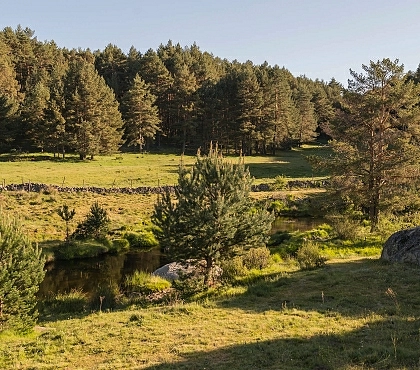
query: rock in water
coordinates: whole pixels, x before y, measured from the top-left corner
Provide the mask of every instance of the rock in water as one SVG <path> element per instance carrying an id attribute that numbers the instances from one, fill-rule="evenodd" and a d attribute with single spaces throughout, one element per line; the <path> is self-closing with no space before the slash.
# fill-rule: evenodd
<path id="1" fill-rule="evenodd" d="M 416 227 L 411 229 L 403 230 L 399 231 L 390 236 L 386 242 L 382 250 L 381 259 L 392 262 L 397 262 L 412 263 L 416 264 L 420 266 L 420 227 Z"/>

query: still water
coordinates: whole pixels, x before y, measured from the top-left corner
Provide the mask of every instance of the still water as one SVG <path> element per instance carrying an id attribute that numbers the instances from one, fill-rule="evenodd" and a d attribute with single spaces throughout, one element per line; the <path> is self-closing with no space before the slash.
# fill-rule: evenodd
<path id="1" fill-rule="evenodd" d="M 40 286 L 38 297 L 46 297 L 52 294 L 63 293 L 69 292 L 76 289 L 87 293 L 95 290 L 100 286 L 108 286 L 110 283 L 120 285 L 124 280 L 126 275 L 132 274 L 135 270 L 152 272 L 163 265 L 167 263 L 164 257 L 158 248 L 150 251 L 131 251 L 127 253 L 118 255 L 105 255 L 100 257 L 66 261 L 55 261 L 46 265 L 46 276 Z"/>
<path id="2" fill-rule="evenodd" d="M 168 262 L 158 248 L 150 251 L 131 251 L 125 254 L 117 255 L 107 255 L 95 258 L 65 261 L 56 261 L 46 265 L 46 275 L 44 280 L 41 284 L 39 292 L 39 297 L 46 297 L 52 294 L 65 293 L 75 289 L 88 293 L 94 291 L 100 286 L 108 286 L 110 283 L 119 285 L 123 283 L 126 275 L 132 274 L 136 270 L 150 272 L 154 271 Z M 282 218 L 278 218 L 273 222 L 272 232 L 283 231 L 304 231 L 309 230 L 325 222 L 321 219 L 307 218 L 292 219 Z"/>

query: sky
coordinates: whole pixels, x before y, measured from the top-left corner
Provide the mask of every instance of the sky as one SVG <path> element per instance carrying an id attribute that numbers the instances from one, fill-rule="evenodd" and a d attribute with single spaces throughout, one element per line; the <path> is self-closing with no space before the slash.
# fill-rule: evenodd
<path id="1" fill-rule="evenodd" d="M 319 79 L 327 82 L 334 78 L 346 87 L 351 70 L 362 73 L 362 65 L 385 58 L 396 59 L 405 66 L 405 71 L 415 71 L 420 63 L 420 0 L 200 0 L 0 0 L 0 28 L 21 26 L 31 28 L 39 41 L 54 41 L 60 47 L 102 50 L 109 44 L 116 45 L 126 54 L 133 45 L 141 54 L 151 48 L 155 50 L 170 40 L 175 44 L 179 43 L 182 47 L 190 46 L 195 42 L 200 49 L 223 59 L 245 62 L 249 60 L 258 65 L 265 62 L 287 68 L 295 77 L 304 75 L 311 79 Z"/>

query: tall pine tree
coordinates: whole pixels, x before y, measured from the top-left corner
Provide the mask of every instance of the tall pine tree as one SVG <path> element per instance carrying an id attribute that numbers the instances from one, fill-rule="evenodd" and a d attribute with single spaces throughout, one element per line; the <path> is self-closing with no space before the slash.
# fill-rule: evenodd
<path id="1" fill-rule="evenodd" d="M 160 120 L 158 114 L 158 108 L 155 106 L 156 98 L 153 94 L 151 94 L 149 86 L 137 75 L 134 80 L 131 88 L 124 97 L 124 109 L 125 131 L 128 146 L 138 146 L 140 151 L 142 151 L 147 140 L 155 137 L 156 133 L 159 129 Z"/>

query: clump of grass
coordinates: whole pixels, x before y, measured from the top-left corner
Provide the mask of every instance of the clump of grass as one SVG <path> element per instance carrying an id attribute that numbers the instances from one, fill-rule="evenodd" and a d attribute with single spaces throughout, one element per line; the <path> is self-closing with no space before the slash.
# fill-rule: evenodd
<path id="1" fill-rule="evenodd" d="M 111 246 L 109 250 L 110 252 L 117 253 L 117 254 L 123 252 L 128 251 L 130 247 L 130 244 L 128 240 L 124 238 L 117 238 L 112 240 L 111 241 Z"/>
<path id="2" fill-rule="evenodd" d="M 40 312 L 45 315 L 45 314 L 50 313 L 58 314 L 67 313 L 78 314 L 83 312 L 87 310 L 88 304 L 88 295 L 81 290 L 77 289 L 71 291 L 67 293 L 59 293 L 55 295 L 40 301 Z"/>
<path id="3" fill-rule="evenodd" d="M 61 245 L 55 249 L 55 258 L 58 259 L 68 260 L 72 259 L 96 257 L 109 251 L 109 243 L 104 243 L 103 241 L 93 240 L 72 240 L 71 242 L 59 244 Z"/>
<path id="4" fill-rule="evenodd" d="M 145 295 L 157 292 L 163 291 L 171 287 L 171 282 L 163 278 L 151 274 L 143 271 L 136 270 L 132 275 L 126 276 L 125 282 L 125 286 L 128 294 L 138 294 Z"/>
<path id="5" fill-rule="evenodd" d="M 122 302 L 122 295 L 120 291 L 119 286 L 115 283 L 111 281 L 107 283 L 98 285 L 95 290 L 92 294 L 90 298 L 90 305 L 91 309 L 97 311 L 101 312 L 104 310 L 109 311 L 119 306 Z"/>
<path id="6" fill-rule="evenodd" d="M 152 231 L 145 230 L 137 231 L 130 231 L 123 234 L 124 239 L 128 240 L 129 244 L 131 248 L 137 248 L 147 250 L 157 247 L 159 243 Z"/>

